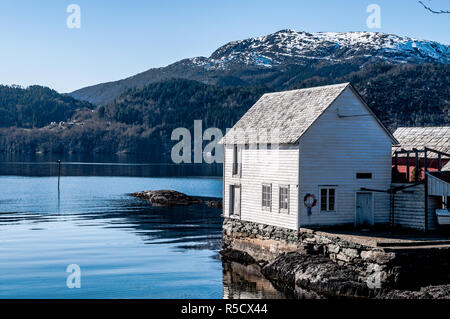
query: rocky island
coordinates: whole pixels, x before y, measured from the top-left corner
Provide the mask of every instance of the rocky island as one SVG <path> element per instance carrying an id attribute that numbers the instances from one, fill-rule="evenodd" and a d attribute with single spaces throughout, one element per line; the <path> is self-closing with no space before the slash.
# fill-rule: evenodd
<path id="1" fill-rule="evenodd" d="M 201 198 L 193 196 L 188 195 L 174 190 L 148 190 L 146 191 L 142 191 L 129 194 L 131 196 L 147 200 L 150 203 L 155 206 L 162 206 L 166 207 L 177 206 L 186 206 L 196 204 L 204 203 L 208 206 L 214 208 L 222 208 L 222 200 L 211 200 L 205 201 Z"/>
<path id="2" fill-rule="evenodd" d="M 131 196 L 144 199 L 148 201 L 153 205 L 158 206 L 184 206 L 201 203 L 202 201 L 201 199 L 187 195 L 183 193 L 172 190 L 148 190 L 146 191 L 142 191 L 129 194 L 132 195 Z"/>

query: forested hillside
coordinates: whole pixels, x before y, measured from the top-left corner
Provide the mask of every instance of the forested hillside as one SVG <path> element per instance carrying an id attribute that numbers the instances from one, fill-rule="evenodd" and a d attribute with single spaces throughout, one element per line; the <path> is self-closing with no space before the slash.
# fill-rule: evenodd
<path id="1" fill-rule="evenodd" d="M 45 87 L 35 85 L 27 88 L 23 88 L 16 86 L 6 86 L 0 85 L 0 127 L 9 127 L 14 126 L 28 128 L 42 127 L 53 122 L 65 121 L 71 117 L 77 109 L 88 108 L 92 109 L 96 107 L 87 102 L 82 102 L 66 95 L 62 95 L 55 91 Z"/>
<path id="2" fill-rule="evenodd" d="M 224 131 L 233 125 L 263 93 L 274 90 L 265 86 L 249 86 L 239 87 L 208 85 L 195 81 L 179 79 L 174 79 L 151 84 L 141 89 L 131 89 L 111 103 L 97 108 L 92 112 L 87 105 L 47 89 L 42 92 L 51 92 L 57 95 L 41 95 L 42 105 L 36 102 L 36 112 L 31 105 L 30 115 L 24 107 L 16 107 L 22 112 L 20 117 L 29 119 L 11 121 L 16 127 L 0 129 L 0 151 L 29 152 L 121 153 L 152 153 L 168 157 L 172 146 L 175 142 L 170 139 L 172 130 L 178 127 L 192 129 L 195 119 L 203 120 L 203 129 L 210 127 L 217 127 Z M 399 126 L 450 124 L 450 93 L 447 86 L 450 81 L 450 66 L 439 64 L 405 65 L 377 64 L 345 75 L 337 76 L 334 70 L 303 78 L 301 74 L 292 74 L 293 81 L 280 89 L 292 89 L 344 82 L 351 82 L 386 125 L 392 130 Z M 63 119 L 64 123 L 36 128 L 44 124 Z M 28 94 L 28 90 L 16 91 Z M 51 97 L 50 101 L 44 101 L 47 96 Z M 82 108 L 75 111 L 77 104 Z"/>

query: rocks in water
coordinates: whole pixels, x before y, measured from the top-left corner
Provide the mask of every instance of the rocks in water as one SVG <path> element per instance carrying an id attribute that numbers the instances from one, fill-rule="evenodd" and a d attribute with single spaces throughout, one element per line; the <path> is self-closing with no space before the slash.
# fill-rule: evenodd
<path id="1" fill-rule="evenodd" d="M 169 207 L 172 206 L 185 206 L 202 203 L 209 207 L 218 209 L 222 209 L 222 200 L 220 199 L 202 198 L 190 196 L 180 192 L 172 190 L 148 190 L 146 191 L 142 191 L 129 194 L 131 196 L 148 200 L 152 205 Z"/>
<path id="2" fill-rule="evenodd" d="M 211 201 L 206 201 L 205 203 L 208 207 L 220 209 L 222 208 L 222 201 L 220 200 L 209 200 Z"/>
<path id="3" fill-rule="evenodd" d="M 187 195 L 183 193 L 172 190 L 150 190 L 146 191 L 143 191 L 130 194 L 132 196 L 148 200 L 152 205 L 159 206 L 170 206 L 179 205 L 184 206 L 201 203 L 202 201 L 201 199 Z"/>
<path id="4" fill-rule="evenodd" d="M 447 301 L 450 297 L 450 284 L 445 284 L 447 285 L 442 285 L 422 287 L 421 289 L 416 291 L 406 290 L 387 290 L 380 293 L 376 298 L 381 299 L 447 299 Z"/>
<path id="5" fill-rule="evenodd" d="M 251 256 L 247 253 L 242 251 L 231 249 L 224 249 L 219 252 L 222 256 L 223 259 L 231 261 L 237 261 L 242 264 L 245 265 L 252 264 L 256 264 L 256 260 Z"/>
<path id="6" fill-rule="evenodd" d="M 281 254 L 272 261 L 265 264 L 255 260 L 252 256 L 245 252 L 228 248 L 220 252 L 224 259 L 230 261 L 236 261 L 245 265 L 255 264 L 261 266 L 261 272 L 266 279 L 270 280 L 275 287 L 282 291 L 288 291 L 293 294 L 298 298 L 302 298 L 302 292 L 308 291 L 323 297 L 364 298 L 387 299 L 449 299 L 450 295 L 450 284 L 434 285 L 423 287 L 417 290 L 403 290 L 388 288 L 378 288 L 369 286 L 365 278 L 360 275 L 356 267 L 349 265 L 340 265 L 334 262 L 325 256 L 316 254 L 312 255 L 297 251 Z M 373 264 L 374 267 L 380 267 L 379 265 Z"/>
<path id="7" fill-rule="evenodd" d="M 350 297 L 370 297 L 375 292 L 367 287 L 366 283 L 362 282 L 357 271 L 348 266 L 341 266 L 333 262 L 329 258 L 318 255 L 307 255 L 297 252 L 292 252 L 281 255 L 271 262 L 262 268 L 262 273 L 268 278 L 278 283 L 282 283 L 289 289 L 293 291 L 304 289 L 312 290 L 318 293 L 329 296 Z"/>

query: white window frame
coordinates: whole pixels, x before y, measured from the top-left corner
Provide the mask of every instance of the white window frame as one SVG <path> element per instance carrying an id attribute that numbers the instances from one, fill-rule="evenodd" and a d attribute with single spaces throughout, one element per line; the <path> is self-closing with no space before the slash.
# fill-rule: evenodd
<path id="1" fill-rule="evenodd" d="M 337 210 L 337 199 L 338 187 L 334 185 L 319 186 L 319 208 L 320 212 L 325 212 L 323 213 L 330 212 L 336 212 Z M 333 209 L 330 209 L 330 189 L 334 189 L 334 205 Z M 322 190 L 326 190 L 326 208 L 324 211 L 322 208 Z"/>
<path id="2" fill-rule="evenodd" d="M 272 211 L 273 193 L 272 184 L 268 183 L 263 183 L 261 187 L 261 193 L 262 197 L 261 200 L 262 210 L 268 211 Z M 265 187 L 269 187 L 270 189 L 270 193 L 269 206 L 263 204 L 268 200 L 265 200 L 264 197 L 264 189 Z"/>
<path id="3" fill-rule="evenodd" d="M 233 146 L 232 155 L 232 176 L 235 177 L 239 177 L 241 176 L 242 166 L 242 146 L 241 148 L 238 144 L 234 144 Z"/>
<path id="4" fill-rule="evenodd" d="M 279 202 L 278 200 L 279 208 L 279 212 L 282 213 L 289 213 L 290 201 L 290 189 L 289 185 L 279 185 L 279 197 L 278 195 Z M 282 207 L 281 206 L 282 203 L 281 192 L 282 189 L 286 189 L 287 208 Z"/>

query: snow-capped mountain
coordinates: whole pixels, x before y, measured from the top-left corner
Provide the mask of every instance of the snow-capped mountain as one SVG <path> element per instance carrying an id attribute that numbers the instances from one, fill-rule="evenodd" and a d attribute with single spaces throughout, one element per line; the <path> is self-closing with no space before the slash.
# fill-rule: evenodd
<path id="1" fill-rule="evenodd" d="M 269 67 L 286 64 L 307 64 L 319 62 L 343 62 L 350 59 L 360 58 L 368 61 L 377 59 L 395 63 L 418 63 L 427 62 L 450 63 L 450 51 L 449 46 L 435 42 L 387 34 L 372 32 L 347 32 L 341 33 L 327 32 L 307 33 L 287 29 L 266 36 L 231 42 L 219 48 L 208 58 L 201 57 L 190 59 L 193 63 L 209 70 L 220 69 L 227 69 L 244 66 Z"/>
<path id="2" fill-rule="evenodd" d="M 219 48 L 209 57 L 198 57 L 181 60 L 165 67 L 151 69 L 128 78 L 118 81 L 98 84 L 69 93 L 76 99 L 85 100 L 100 106 L 110 102 L 131 88 L 140 88 L 152 83 L 172 78 L 181 78 L 199 81 L 209 84 L 230 85 L 263 85 L 275 87 L 286 86 L 288 81 L 314 76 L 341 76 L 355 71 L 373 63 L 408 64 L 436 63 L 446 65 L 450 63 L 450 51 L 449 46 L 437 42 L 421 40 L 400 36 L 371 32 L 346 32 L 342 33 L 324 32 L 310 33 L 291 30 L 283 30 L 265 36 L 230 42 Z"/>

